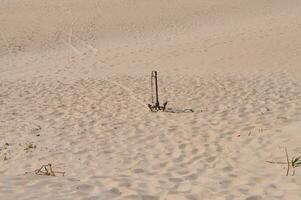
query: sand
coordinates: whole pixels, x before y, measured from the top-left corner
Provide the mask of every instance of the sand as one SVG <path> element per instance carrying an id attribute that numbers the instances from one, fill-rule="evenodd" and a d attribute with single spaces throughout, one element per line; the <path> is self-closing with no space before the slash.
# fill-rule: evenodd
<path id="1" fill-rule="evenodd" d="M 301 2 L 297 0 L 255 0 L 251 1 L 233 0 L 135 1 L 57 0 L 52 1 L 32 0 L 5 0 L 0 2 L 0 200 L 54 199 L 107 200 L 206 200 L 297 200 L 301 199 L 301 168 L 291 169 L 287 177 L 286 148 L 290 159 L 301 154 L 301 36 Z M 147 106 L 150 101 L 150 72 L 157 69 L 159 76 L 160 102 L 168 101 L 168 108 L 176 110 L 193 109 L 193 113 L 150 112 Z M 65 172 L 64 176 L 58 172 L 55 177 L 36 175 L 35 170 L 48 163 L 52 164 L 53 171 Z"/>

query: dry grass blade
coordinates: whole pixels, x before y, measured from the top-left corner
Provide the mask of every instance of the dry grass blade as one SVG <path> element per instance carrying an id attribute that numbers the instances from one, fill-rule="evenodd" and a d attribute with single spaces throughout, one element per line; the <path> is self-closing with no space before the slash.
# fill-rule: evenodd
<path id="1" fill-rule="evenodd" d="M 290 169 L 290 164 L 288 154 L 287 152 L 287 148 L 285 148 L 286 156 L 287 160 L 287 164 L 288 166 L 287 167 L 287 171 L 286 176 L 288 176 Z"/>
<path id="2" fill-rule="evenodd" d="M 266 161 L 267 163 L 276 164 L 283 164 L 284 165 L 285 164 L 286 166 L 287 162 L 283 162 L 271 161 Z"/>

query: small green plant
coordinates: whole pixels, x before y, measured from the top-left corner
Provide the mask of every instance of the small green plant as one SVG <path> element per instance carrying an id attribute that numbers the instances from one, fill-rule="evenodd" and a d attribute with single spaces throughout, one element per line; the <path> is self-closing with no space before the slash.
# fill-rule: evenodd
<path id="1" fill-rule="evenodd" d="M 287 166 L 288 164 L 286 176 L 288 176 L 290 171 L 290 167 L 294 168 L 293 169 L 292 176 L 296 175 L 295 174 L 295 169 L 296 167 L 300 167 L 301 165 L 301 156 L 297 157 L 293 157 L 291 160 L 291 162 L 289 162 L 289 157 L 287 152 L 287 148 L 285 148 L 286 155 L 287 161 Z"/>
<path id="2" fill-rule="evenodd" d="M 301 156 L 298 157 L 294 158 L 293 158 L 291 162 L 292 163 L 292 167 L 294 168 L 299 167 L 301 166 Z"/>
<path id="3" fill-rule="evenodd" d="M 295 174 L 295 168 L 300 167 L 301 165 L 301 156 L 297 157 L 292 158 L 291 163 L 292 168 L 294 169 L 293 174 L 294 176 Z"/>

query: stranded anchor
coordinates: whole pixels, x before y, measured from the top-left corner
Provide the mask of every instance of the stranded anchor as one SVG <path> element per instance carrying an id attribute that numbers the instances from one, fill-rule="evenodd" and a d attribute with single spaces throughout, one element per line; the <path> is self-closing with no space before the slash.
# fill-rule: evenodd
<path id="1" fill-rule="evenodd" d="M 148 104 L 148 106 L 152 112 L 162 111 L 164 112 L 166 108 L 167 102 L 164 102 L 162 107 L 159 102 L 158 85 L 158 78 L 157 71 L 152 71 L 151 74 L 151 98 L 152 104 Z"/>

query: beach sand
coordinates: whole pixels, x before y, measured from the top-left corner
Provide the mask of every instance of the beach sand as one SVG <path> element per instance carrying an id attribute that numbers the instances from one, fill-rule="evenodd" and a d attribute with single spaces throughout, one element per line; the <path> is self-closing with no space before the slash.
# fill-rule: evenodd
<path id="1" fill-rule="evenodd" d="M 291 168 L 287 177 L 286 148 L 290 159 L 301 155 L 301 2 L 297 0 L 255 0 L 251 1 L 235 0 L 169 0 L 111 1 L 55 0 L 51 1 L 33 0 L 5 0 L 0 2 L 0 200 L 50 199 L 75 200 L 185 200 L 301 200 L 301 168 Z M 151 103 L 150 76 L 152 70 L 158 70 L 160 102 L 168 101 L 168 108 L 178 110 L 193 109 L 193 113 L 150 112 L 146 104 Z M 56 177 L 36 175 L 35 170 L 48 163 L 52 164 L 52 169 L 66 174 L 56 173 Z"/>

